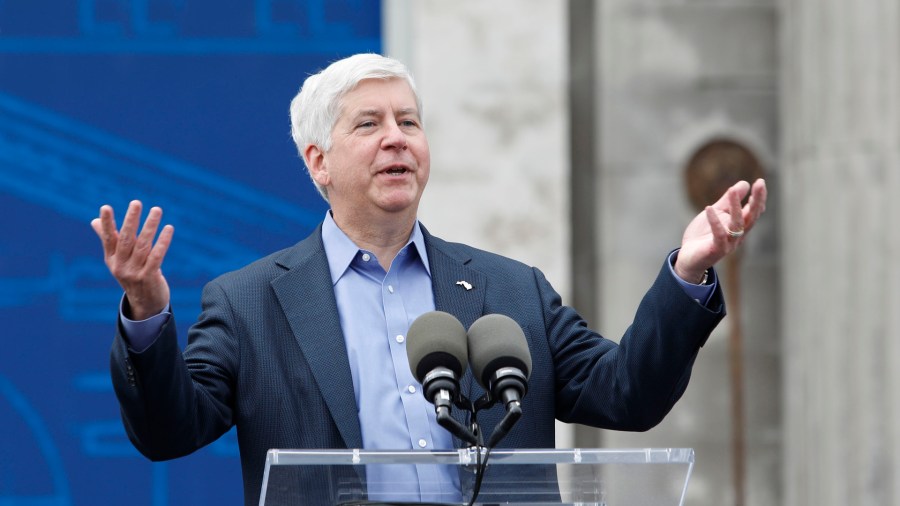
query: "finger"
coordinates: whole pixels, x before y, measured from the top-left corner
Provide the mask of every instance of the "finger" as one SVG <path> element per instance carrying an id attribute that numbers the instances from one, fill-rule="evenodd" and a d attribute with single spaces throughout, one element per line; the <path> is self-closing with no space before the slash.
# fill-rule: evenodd
<path id="1" fill-rule="evenodd" d="M 729 208 L 728 213 L 730 217 L 730 223 L 728 228 L 733 232 L 739 232 L 744 230 L 745 226 L 741 205 L 741 201 L 748 188 L 744 188 L 743 185 L 736 184 L 730 188 L 728 192 L 729 202 Z"/>
<path id="2" fill-rule="evenodd" d="M 135 251 L 149 251 L 152 245 L 162 218 L 162 210 L 158 207 L 153 207 L 150 210 L 135 244 Z"/>
<path id="3" fill-rule="evenodd" d="M 746 230 L 751 229 L 761 214 L 765 211 L 767 199 L 767 188 L 763 179 L 758 179 L 753 185 L 750 198 L 748 204 L 744 207 L 743 212 Z"/>
<path id="4" fill-rule="evenodd" d="M 728 236 L 724 226 L 719 217 L 717 212 L 713 206 L 706 206 L 705 211 L 706 217 L 713 235 L 715 244 L 724 244 L 727 240 Z"/>
<path id="5" fill-rule="evenodd" d="M 757 217 L 765 211 L 767 199 L 767 187 L 763 179 L 759 179 L 754 183 L 751 195 L 751 209 L 755 211 L 755 217 Z"/>
<path id="6" fill-rule="evenodd" d="M 723 212 L 729 213 L 732 207 L 732 200 L 733 194 L 737 195 L 740 202 L 750 189 L 750 184 L 742 180 L 734 184 L 726 190 L 718 200 L 712 206 L 716 209 Z"/>
<path id="7" fill-rule="evenodd" d="M 160 269 L 165 256 L 171 243 L 174 232 L 174 227 L 171 225 L 166 225 L 163 228 L 156 242 L 147 258 L 146 267 L 152 270 Z"/>
<path id="8" fill-rule="evenodd" d="M 104 255 L 107 257 L 113 254 L 116 249 L 118 235 L 113 210 L 110 205 L 103 205 L 100 209 L 100 217 L 91 221 L 91 226 L 100 239 L 104 250 Z"/>
<path id="9" fill-rule="evenodd" d="M 137 200 L 133 200 L 129 205 L 121 228 L 119 232 L 118 247 L 118 252 L 125 254 L 130 254 L 134 247 L 142 208 L 141 202 Z"/>
<path id="10" fill-rule="evenodd" d="M 95 218 L 91 220 L 90 225 L 93 230 L 100 240 L 104 251 L 105 257 L 107 254 L 106 242 L 104 239 L 104 235 L 100 218 Z"/>

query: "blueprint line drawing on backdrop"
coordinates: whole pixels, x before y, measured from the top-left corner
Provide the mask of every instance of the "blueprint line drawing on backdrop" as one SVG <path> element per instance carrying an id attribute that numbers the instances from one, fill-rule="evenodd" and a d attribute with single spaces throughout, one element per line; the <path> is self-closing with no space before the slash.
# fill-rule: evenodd
<path id="1" fill-rule="evenodd" d="M 321 220 L 327 207 L 310 183 L 289 135 L 288 104 L 305 77 L 346 54 L 381 51 L 381 2 L 358 0 L 239 0 L 226 5 L 210 0 L 0 0 L 0 209 L 8 232 L 0 240 L 0 318 L 5 322 L 0 357 L 0 506 L 99 504 L 238 504 L 242 493 L 235 430 L 192 456 L 172 462 L 151 463 L 137 453 L 123 432 L 107 364 L 121 290 L 109 275 L 89 223 L 106 202 L 121 213 L 133 198 L 164 209 L 166 222 L 176 226 L 176 239 L 163 266 L 173 286 L 172 304 L 182 336 L 199 311 L 200 292 L 207 280 L 304 238 Z"/>

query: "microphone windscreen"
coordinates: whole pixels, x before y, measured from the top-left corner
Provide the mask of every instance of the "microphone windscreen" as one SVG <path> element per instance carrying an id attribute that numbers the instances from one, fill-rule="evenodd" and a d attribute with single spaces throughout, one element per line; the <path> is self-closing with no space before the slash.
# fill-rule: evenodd
<path id="1" fill-rule="evenodd" d="M 467 334 L 470 362 L 476 380 L 487 390 L 490 378 L 500 369 L 506 367 L 519 368 L 525 375 L 527 379 L 530 375 L 532 362 L 527 340 L 519 324 L 508 316 L 497 314 L 490 314 L 481 317 L 473 323 Z"/>
<path id="2" fill-rule="evenodd" d="M 432 311 L 419 316 L 411 325 L 407 334 L 407 354 L 411 372 L 421 384 L 426 374 L 438 367 L 445 367 L 453 371 L 457 377 L 461 377 L 468 363 L 468 352 L 466 331 L 458 319 L 448 313 L 439 311 Z"/>

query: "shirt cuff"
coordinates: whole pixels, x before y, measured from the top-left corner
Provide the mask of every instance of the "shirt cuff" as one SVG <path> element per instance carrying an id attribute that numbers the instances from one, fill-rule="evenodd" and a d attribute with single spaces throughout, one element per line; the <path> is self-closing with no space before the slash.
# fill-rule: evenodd
<path id="1" fill-rule="evenodd" d="M 171 315 L 171 308 L 169 304 L 161 313 L 146 319 L 137 321 L 129 319 L 125 316 L 124 307 L 126 303 L 126 297 L 123 295 L 120 305 L 119 316 L 123 331 L 123 337 L 128 343 L 130 348 L 135 352 L 140 353 L 146 350 L 153 344 Z"/>
<path id="2" fill-rule="evenodd" d="M 667 262 L 670 271 L 673 276 L 680 285 L 689 296 L 702 305 L 706 306 L 716 289 L 718 282 L 717 275 L 714 269 L 710 268 L 709 273 L 708 284 L 701 285 L 690 283 L 684 280 L 677 275 L 674 270 L 674 264 L 679 248 L 671 252 Z"/>

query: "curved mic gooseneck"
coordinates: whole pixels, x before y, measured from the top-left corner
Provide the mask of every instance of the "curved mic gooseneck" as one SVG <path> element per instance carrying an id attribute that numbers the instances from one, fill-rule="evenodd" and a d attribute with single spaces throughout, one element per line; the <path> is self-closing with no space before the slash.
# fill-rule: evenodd
<path id="1" fill-rule="evenodd" d="M 527 382 L 531 372 L 532 362 L 527 340 L 519 324 L 507 316 L 499 314 L 490 314 L 482 317 L 473 323 L 467 334 L 467 339 L 473 373 L 477 381 L 487 391 L 487 398 L 476 406 L 479 410 L 499 401 L 505 407 L 506 413 L 491 435 L 486 447 L 491 448 L 504 438 L 522 415 L 521 402 L 527 392 Z"/>
<path id="2" fill-rule="evenodd" d="M 461 440 L 473 445 L 480 445 L 479 439 L 474 433 L 452 417 L 452 406 L 461 404 L 459 382 L 468 364 L 468 348 L 466 331 L 460 322 L 452 315 L 439 311 L 432 311 L 422 315 L 413 322 L 407 334 L 407 355 L 412 375 L 423 385 L 423 393 L 428 400 L 434 404 L 437 423 Z"/>

